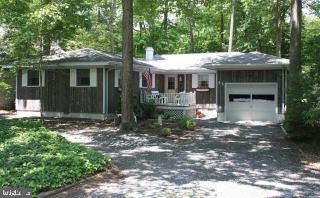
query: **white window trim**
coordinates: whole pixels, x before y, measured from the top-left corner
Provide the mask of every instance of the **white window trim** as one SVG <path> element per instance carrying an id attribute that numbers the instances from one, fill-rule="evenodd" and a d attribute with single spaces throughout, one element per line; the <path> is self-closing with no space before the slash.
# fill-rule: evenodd
<path id="1" fill-rule="evenodd" d="M 143 80 L 143 76 L 142 72 L 139 72 L 139 88 L 149 88 L 147 87 L 148 86 L 144 87 L 142 82 Z M 152 77 L 152 87 L 154 90 L 155 86 L 155 75 L 153 72 Z"/>
<path id="2" fill-rule="evenodd" d="M 22 80 L 21 78 L 22 82 L 22 87 L 44 87 L 45 85 L 45 70 L 40 71 L 42 72 L 38 72 L 39 74 L 39 84 L 34 86 L 29 86 L 28 83 L 28 71 L 30 70 L 26 69 L 28 70 L 22 70 Z M 41 82 L 40 84 L 40 80 L 41 78 Z"/>
<path id="3" fill-rule="evenodd" d="M 88 86 L 78 86 L 77 83 L 77 69 L 70 69 L 70 87 L 86 88 L 91 87 L 97 87 L 97 69 L 95 68 L 91 68 L 90 71 L 90 85 Z"/>

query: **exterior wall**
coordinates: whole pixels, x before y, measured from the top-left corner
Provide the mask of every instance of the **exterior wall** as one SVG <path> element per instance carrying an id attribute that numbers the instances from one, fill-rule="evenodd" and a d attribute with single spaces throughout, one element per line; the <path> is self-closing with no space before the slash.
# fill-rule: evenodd
<path id="1" fill-rule="evenodd" d="M 108 95 L 105 97 L 108 97 L 108 113 L 120 113 L 121 97 L 121 87 L 115 87 L 115 70 L 111 69 L 113 70 L 106 71 L 108 75 Z M 139 102 L 140 101 L 140 97 L 139 78 L 139 72 L 133 72 L 133 94 L 135 102 Z"/>
<path id="2" fill-rule="evenodd" d="M 210 88 L 209 91 L 196 91 L 196 89 L 192 88 L 192 74 L 187 74 L 186 77 L 186 87 L 187 92 L 196 92 L 196 103 L 201 105 L 208 104 L 215 104 L 216 102 L 216 89 L 214 88 Z"/>
<path id="3" fill-rule="evenodd" d="M 17 74 L 17 86 L 16 105 L 16 110 L 19 111 L 40 111 L 40 94 L 39 87 L 22 87 L 22 72 L 20 69 Z"/>
<path id="4" fill-rule="evenodd" d="M 64 114 L 73 113 L 89 113 L 98 114 L 103 112 L 103 74 L 102 69 L 98 69 L 97 74 L 97 87 L 70 87 L 70 69 L 58 69 L 56 70 L 46 70 L 45 75 L 45 86 L 41 88 L 42 90 L 43 107 L 43 111 L 48 112 L 63 112 Z M 38 102 L 40 99 L 39 87 L 22 87 L 22 77 L 21 70 L 18 74 L 18 91 L 17 98 L 18 102 L 17 106 L 17 110 L 39 111 L 41 108 L 35 108 L 34 104 L 41 104 Z"/>
<path id="5" fill-rule="evenodd" d="M 282 94 L 282 70 L 233 70 L 231 71 L 218 71 L 218 77 L 217 75 L 218 80 L 218 84 L 216 86 L 218 90 L 218 95 L 217 99 L 218 99 L 217 103 L 218 107 L 218 113 L 224 113 L 225 99 L 225 88 L 224 84 L 227 83 L 242 83 L 249 82 L 247 83 L 264 82 L 274 82 L 278 84 L 278 110 L 279 114 L 282 113 L 282 104 L 284 100 L 283 101 Z"/>

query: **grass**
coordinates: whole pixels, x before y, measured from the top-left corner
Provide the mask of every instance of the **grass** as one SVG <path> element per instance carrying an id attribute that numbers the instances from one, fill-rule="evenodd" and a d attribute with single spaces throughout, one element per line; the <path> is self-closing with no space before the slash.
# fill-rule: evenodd
<path id="1" fill-rule="evenodd" d="M 0 187 L 21 187 L 30 188 L 36 193 L 61 187 L 74 182 L 81 178 L 106 169 L 109 164 L 109 160 L 101 154 L 84 146 L 72 143 L 55 133 L 50 131 L 44 127 L 38 121 L 18 120 L 7 120 L 1 119 L 0 124 Z"/>

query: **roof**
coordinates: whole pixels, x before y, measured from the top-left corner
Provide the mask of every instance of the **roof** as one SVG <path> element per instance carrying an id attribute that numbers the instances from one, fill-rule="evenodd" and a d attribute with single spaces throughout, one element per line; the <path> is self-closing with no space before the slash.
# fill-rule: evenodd
<path id="1" fill-rule="evenodd" d="M 284 58 L 282 58 L 275 56 L 258 52 L 252 52 L 248 53 L 235 53 L 219 57 L 217 57 L 210 62 L 203 65 L 204 68 L 213 69 L 218 69 L 249 68 L 270 68 L 268 69 L 282 68 L 287 67 L 289 64 L 289 60 Z"/>
<path id="2" fill-rule="evenodd" d="M 56 65 L 65 66 L 70 66 L 72 62 L 73 63 L 81 63 L 89 65 L 104 65 L 121 64 L 122 66 L 122 58 L 120 55 L 104 53 L 100 51 L 88 48 L 83 48 L 85 49 L 81 49 L 72 51 L 62 52 L 54 55 L 46 56 L 43 59 L 47 64 L 52 66 Z M 138 60 L 134 59 L 134 65 L 143 66 L 151 66 L 147 64 Z"/>
<path id="3" fill-rule="evenodd" d="M 166 71 L 183 71 L 188 72 L 195 71 L 199 72 L 204 71 L 208 71 L 208 69 L 216 69 L 220 67 L 224 67 L 228 65 L 234 68 L 239 67 L 244 67 L 248 65 L 255 67 L 272 65 L 281 67 L 289 65 L 289 60 L 270 55 L 257 52 L 246 53 L 234 52 L 227 53 L 225 52 L 220 52 L 216 53 L 208 53 L 186 54 L 162 55 L 155 55 L 153 60 L 143 61 L 153 66 L 159 70 Z"/>

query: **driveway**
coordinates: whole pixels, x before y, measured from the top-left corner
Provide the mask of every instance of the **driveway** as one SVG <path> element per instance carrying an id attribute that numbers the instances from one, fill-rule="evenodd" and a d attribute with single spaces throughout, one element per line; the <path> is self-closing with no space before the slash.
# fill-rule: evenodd
<path id="1" fill-rule="evenodd" d="M 320 176 L 304 170 L 300 162 L 300 155 L 296 146 L 285 139 L 280 127 L 276 125 L 269 125 L 227 124 L 208 120 L 198 123 L 204 127 L 201 131 L 195 133 L 193 139 L 176 141 L 140 134 L 124 134 L 110 128 L 105 131 L 69 131 L 60 133 L 71 141 L 81 143 L 87 146 L 95 148 L 108 156 L 121 168 L 124 175 L 122 179 L 115 181 L 104 179 L 84 183 L 57 195 L 54 197 L 209 197 L 316 197 L 320 196 Z"/>

